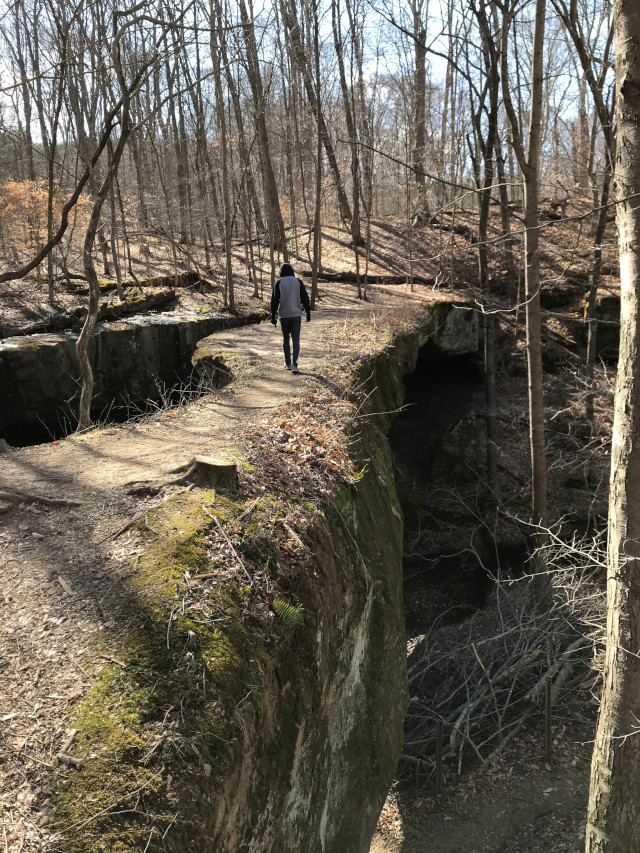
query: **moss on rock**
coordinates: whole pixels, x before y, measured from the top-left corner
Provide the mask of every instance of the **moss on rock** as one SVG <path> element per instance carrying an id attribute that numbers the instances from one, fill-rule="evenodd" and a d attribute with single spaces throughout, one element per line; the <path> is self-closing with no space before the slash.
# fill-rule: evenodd
<path id="1" fill-rule="evenodd" d="M 357 367 L 354 384 L 363 391 L 350 445 L 353 462 L 360 475 L 349 485 L 340 486 L 315 513 L 312 527 L 303 532 L 306 550 L 293 561 L 276 534 L 284 507 L 266 491 L 240 527 L 236 522 L 247 508 L 238 494 L 219 495 L 193 488 L 149 512 L 138 528 L 147 542 L 129 577 L 106 598 L 112 658 L 124 663 L 107 666 L 80 706 L 73 724 L 79 731 L 74 752 L 88 757 L 82 773 L 60 772 L 56 796 L 58 821 L 67 853 L 199 850 L 232 853 L 319 853 L 338 850 L 366 853 L 400 751 L 406 694 L 406 659 L 401 595 L 402 517 L 394 486 L 391 456 L 384 434 L 393 410 L 402 403 L 402 374 L 413 369 L 422 337 L 422 331 L 398 337 L 384 352 Z M 224 575 L 195 589 L 192 579 L 219 570 L 211 540 L 218 534 L 218 523 L 235 533 L 234 556 L 228 556 Z M 269 592 L 271 609 L 257 617 L 253 607 L 257 587 Z M 252 580 L 228 567 L 240 560 L 251 566 Z"/>
<path id="2" fill-rule="evenodd" d="M 172 836 L 179 839 L 187 828 L 202 797 L 201 782 L 206 779 L 206 789 L 222 779 L 232 757 L 237 728 L 232 717 L 265 654 L 260 640 L 243 626 L 239 617 L 244 590 L 234 581 L 216 587 L 216 602 L 225 619 L 208 623 L 194 619 L 188 607 L 185 575 L 206 571 L 209 566 L 207 534 L 214 521 L 201 507 L 211 502 L 213 493 L 196 489 L 169 501 L 148 515 L 148 544 L 126 583 L 105 600 L 113 644 L 110 655 L 126 665 L 108 665 L 76 711 L 74 725 L 78 730 L 75 753 L 88 757 L 84 769 L 59 782 L 57 816 L 69 852 L 154 849 L 154 833 L 163 833 L 179 812 L 182 816 Z M 222 496 L 208 510 L 224 520 L 241 511 L 243 507 Z M 189 631 L 196 637 L 193 649 L 188 645 Z"/>

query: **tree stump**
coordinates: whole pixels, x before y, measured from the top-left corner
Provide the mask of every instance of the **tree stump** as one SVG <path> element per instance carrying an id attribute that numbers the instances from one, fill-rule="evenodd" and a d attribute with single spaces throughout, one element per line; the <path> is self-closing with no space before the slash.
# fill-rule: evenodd
<path id="1" fill-rule="evenodd" d="M 238 476 L 236 463 L 230 459 L 200 456 L 194 458 L 189 464 L 184 474 L 180 479 L 182 482 L 189 483 L 202 488 L 223 488 L 236 489 L 238 485 Z"/>

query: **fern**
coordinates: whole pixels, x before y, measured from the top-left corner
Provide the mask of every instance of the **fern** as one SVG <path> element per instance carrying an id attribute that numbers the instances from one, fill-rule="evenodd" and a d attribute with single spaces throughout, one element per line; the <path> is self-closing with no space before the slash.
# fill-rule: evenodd
<path id="1" fill-rule="evenodd" d="M 293 605 L 281 598 L 275 597 L 273 601 L 273 610 L 282 622 L 284 626 L 287 630 L 294 630 L 301 622 L 303 617 L 301 609 Z"/>

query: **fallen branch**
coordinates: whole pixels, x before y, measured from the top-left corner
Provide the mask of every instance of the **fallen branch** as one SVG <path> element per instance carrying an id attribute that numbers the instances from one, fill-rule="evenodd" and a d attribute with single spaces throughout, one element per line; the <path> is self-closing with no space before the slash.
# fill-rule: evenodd
<path id="1" fill-rule="evenodd" d="M 58 581 L 63 589 L 68 595 L 72 597 L 74 596 L 74 592 L 70 585 L 68 584 L 66 580 L 59 576 L 57 577 Z"/>
<path id="2" fill-rule="evenodd" d="M 77 507 L 82 505 L 82 502 L 64 498 L 52 498 L 45 496 L 27 492 L 11 491 L 0 490 L 0 500 L 14 504 L 25 502 L 36 502 L 51 506 L 60 506 Z"/>
<path id="3" fill-rule="evenodd" d="M 408 284 L 410 280 L 415 284 L 420 284 L 430 286 L 436 285 L 436 278 L 417 275 L 409 276 L 409 273 L 397 275 L 388 275 L 368 274 L 366 277 L 367 284 L 376 285 L 404 285 Z M 357 272 L 351 271 L 345 271 L 343 272 L 333 273 L 323 272 L 319 274 L 319 279 L 322 281 L 342 283 L 356 283 L 359 281 L 364 284 L 365 277 L 362 273 L 358 276 Z M 310 270 L 301 270 L 300 275 L 310 278 L 312 274 Z"/>
<path id="4" fill-rule="evenodd" d="M 112 656 L 104 655 L 99 655 L 99 657 L 107 661 L 115 664 L 119 666 L 123 669 L 127 667 L 126 663 Z"/>
<path id="5" fill-rule="evenodd" d="M 301 538 L 296 532 L 286 521 L 282 521 L 282 524 L 291 538 L 293 539 L 296 544 L 297 548 L 302 551 L 306 550 L 305 546 Z"/>
<path id="6" fill-rule="evenodd" d="M 67 738 L 56 756 L 58 763 L 63 764 L 68 767 L 71 767 L 77 770 L 81 770 L 84 764 L 84 759 L 75 758 L 66 754 L 69 751 L 78 732 L 78 729 L 71 729 Z"/>
<path id="7" fill-rule="evenodd" d="M 201 507 L 209 517 L 213 520 L 225 539 L 231 551 L 246 577 L 251 586 L 253 586 L 253 580 L 245 566 L 244 563 L 238 554 L 226 532 L 217 518 L 209 511 L 205 505 Z"/>
<path id="8" fill-rule="evenodd" d="M 253 511 L 260 501 L 261 497 L 256 497 L 247 507 L 237 518 L 236 521 L 238 522 L 242 520 L 246 517 Z"/>
<path id="9" fill-rule="evenodd" d="M 541 697 L 549 684 L 551 705 L 560 703 L 582 682 L 597 635 L 604 618 L 604 593 L 596 581 L 590 582 L 601 545 L 570 542 L 557 543 L 555 555 L 549 550 L 547 563 L 554 590 L 554 605 L 548 612 L 540 612 L 526 582 L 516 585 L 497 581 L 493 600 L 468 621 L 454 626 L 435 623 L 411 655 L 408 671 L 411 700 L 405 723 L 405 740 L 399 773 L 428 779 L 437 753 L 460 773 L 471 762 L 484 766 L 493 760 L 542 709 Z"/>
<path id="10" fill-rule="evenodd" d="M 66 754 L 70 748 L 78 732 L 78 729 L 70 729 L 68 736 L 58 753 L 58 756 Z"/>

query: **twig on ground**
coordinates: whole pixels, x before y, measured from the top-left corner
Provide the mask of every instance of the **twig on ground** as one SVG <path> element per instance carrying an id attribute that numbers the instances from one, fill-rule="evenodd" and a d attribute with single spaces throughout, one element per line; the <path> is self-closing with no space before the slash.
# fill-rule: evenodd
<path id="1" fill-rule="evenodd" d="M 67 738 L 56 756 L 58 762 L 67 766 L 72 767 L 78 770 L 82 769 L 84 763 L 84 759 L 75 758 L 67 754 L 73 743 L 78 731 L 77 729 L 71 729 Z"/>
<path id="2" fill-rule="evenodd" d="M 253 580 L 240 556 L 239 556 L 230 539 L 217 517 L 210 512 L 204 504 L 202 508 L 209 517 L 213 520 L 225 539 L 231 551 L 240 567 L 243 571 L 250 585 L 253 586 Z"/>

